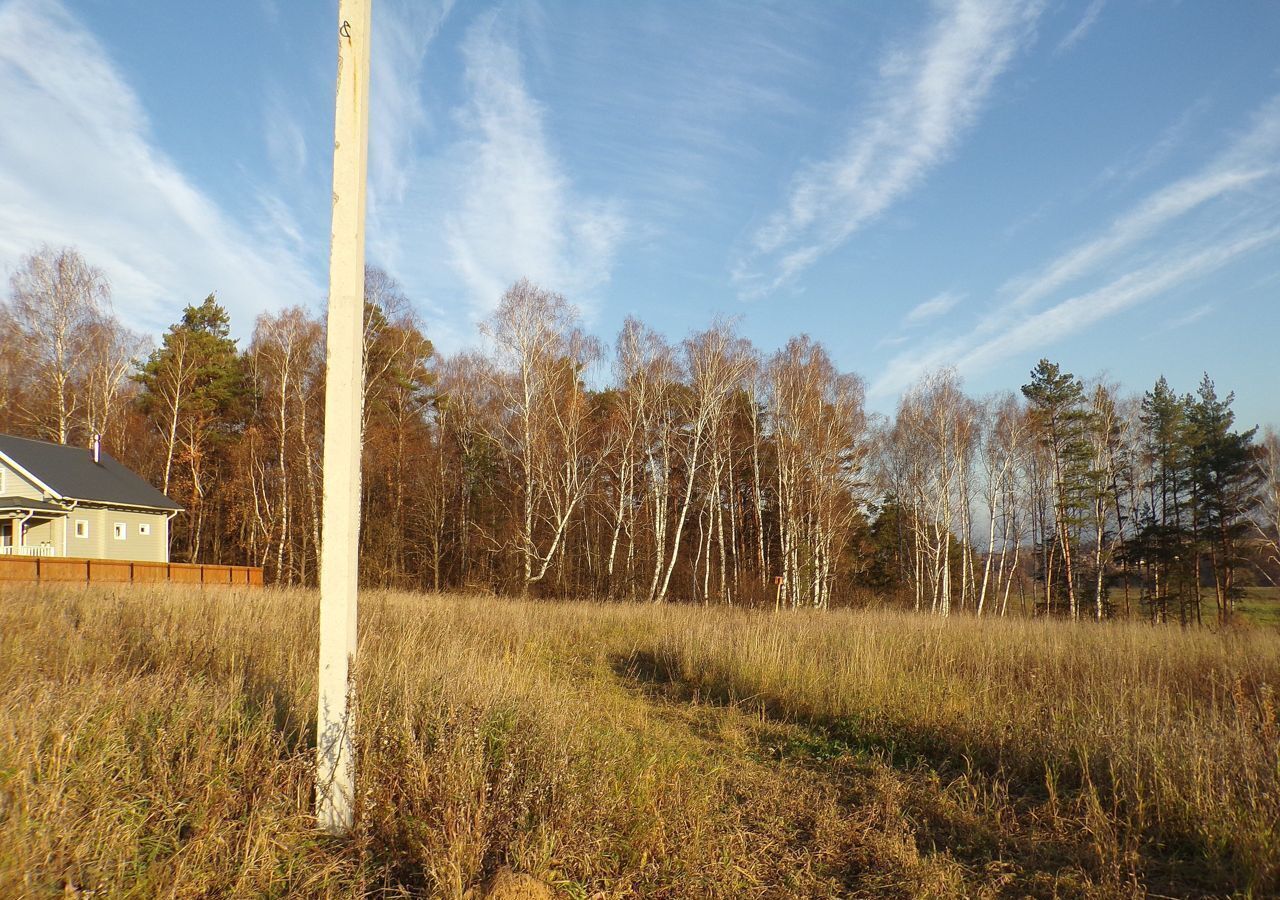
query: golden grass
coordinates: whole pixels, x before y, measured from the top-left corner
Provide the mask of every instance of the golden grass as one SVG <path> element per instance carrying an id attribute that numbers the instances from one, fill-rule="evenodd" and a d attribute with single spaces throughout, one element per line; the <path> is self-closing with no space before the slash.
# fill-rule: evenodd
<path id="1" fill-rule="evenodd" d="M 695 897 L 1264 895 L 1280 890 L 1280 755 L 1273 688 L 1280 680 L 1280 635 L 1269 631 L 1217 634 L 1142 627 L 930 620 L 888 613 L 770 614 L 374 593 L 362 597 L 359 728 L 360 816 L 350 839 L 323 838 L 310 821 L 315 690 L 316 598 L 312 592 L 43 589 L 0 587 L 0 896 L 381 896 L 456 896 L 504 863 L 546 878 L 569 897 Z"/>

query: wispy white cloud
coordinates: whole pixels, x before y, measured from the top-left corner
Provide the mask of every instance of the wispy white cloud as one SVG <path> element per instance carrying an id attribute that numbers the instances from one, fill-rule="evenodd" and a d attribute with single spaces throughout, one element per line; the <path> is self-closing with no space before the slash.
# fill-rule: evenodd
<path id="1" fill-rule="evenodd" d="M 998 79 L 1030 37 L 1041 5 L 1013 0 L 956 0 L 937 4 L 937 19 L 920 45 L 895 51 L 884 60 L 872 98 L 853 126 L 842 150 L 831 158 L 805 167 L 793 180 L 786 203 L 755 232 L 745 253 L 736 261 L 731 274 L 743 296 L 761 296 L 784 285 L 888 209 L 946 159 L 976 119 Z"/>
<path id="2" fill-rule="evenodd" d="M 259 207 L 259 214 L 256 221 L 257 230 L 263 234 L 276 235 L 287 244 L 301 253 L 305 250 L 306 239 L 291 207 L 277 195 L 264 190 L 258 195 Z"/>
<path id="3" fill-rule="evenodd" d="M 395 271 L 402 264 L 404 253 L 401 214 L 421 158 L 420 141 L 430 125 L 422 90 L 423 68 L 430 48 L 453 10 L 454 0 L 389 0 L 375 5 L 373 25 L 377 47 L 371 61 L 367 239 L 370 259 Z"/>
<path id="4" fill-rule="evenodd" d="M 1268 174 L 1264 168 L 1246 170 L 1212 170 L 1181 180 L 1158 191 L 1119 218 L 1101 235 L 1078 246 L 1035 273 L 1014 279 L 1005 286 L 1004 293 L 1012 296 L 1012 304 L 1019 308 L 1029 306 L 1096 269 L 1100 265 L 1129 249 L 1170 222 L 1213 200 L 1253 185 Z"/>
<path id="5" fill-rule="evenodd" d="M 625 232 L 624 218 L 614 202 L 576 192 L 557 157 L 547 133 L 543 108 L 525 86 L 519 53 L 491 14 L 474 23 L 463 45 L 469 100 L 457 116 L 465 138 L 456 153 L 459 169 L 452 210 L 444 224 L 451 265 L 463 284 L 475 311 L 483 312 L 495 306 L 504 288 L 522 275 L 583 300 L 585 295 L 609 279 L 616 249 Z"/>
<path id="6" fill-rule="evenodd" d="M 403 200 L 412 166 L 416 140 L 428 122 L 421 89 L 422 70 L 428 50 L 454 7 L 454 0 L 431 3 L 422 2 L 385 2 L 375 6 L 377 51 L 371 63 L 370 108 L 370 155 L 369 170 L 370 192 L 375 202 L 398 203 Z"/>
<path id="7" fill-rule="evenodd" d="M 239 321 L 246 322 L 262 309 L 323 298 L 323 292 L 297 254 L 271 237 L 237 222 L 188 179 L 153 143 L 143 105 L 98 41 L 57 0 L 15 0 L 0 8 L 0 116 L 22 126 L 0 129 L 0 264 L 11 269 L 18 257 L 42 243 L 77 245 L 91 262 L 103 268 L 113 285 L 117 311 L 133 326 L 157 331 L 167 325 L 176 302 L 195 300 L 214 290 Z"/>
<path id="8" fill-rule="evenodd" d="M 1170 329 L 1184 327 L 1202 319 L 1211 314 L 1215 308 L 1213 304 L 1203 304 L 1169 320 L 1167 326 Z"/>
<path id="9" fill-rule="evenodd" d="M 919 304 L 909 311 L 904 320 L 905 325 L 917 325 L 931 320 L 945 314 L 951 310 L 963 299 L 963 295 L 948 291 L 939 294 Z"/>
<path id="10" fill-rule="evenodd" d="M 1155 141 L 1136 148 L 1102 169 L 1093 181 L 1085 188 L 1058 194 L 1043 201 L 1028 213 L 1012 221 L 1004 230 L 1001 236 L 1006 241 L 1011 241 L 1029 229 L 1048 220 L 1051 213 L 1065 206 L 1077 206 L 1087 201 L 1097 201 L 1100 190 L 1111 196 L 1115 196 L 1168 161 L 1169 157 L 1196 131 L 1200 121 L 1213 104 L 1208 96 L 1203 96 L 1184 109 L 1172 123 L 1162 131 Z"/>
<path id="11" fill-rule="evenodd" d="M 1274 247 L 1280 234 L 1276 226 L 1280 195 L 1280 98 L 1274 98 L 1259 109 L 1247 129 L 1199 171 L 1156 190 L 1133 205 L 1100 234 L 1082 241 L 1038 270 L 1007 281 L 999 291 L 1000 302 L 964 335 L 947 335 L 894 357 L 869 389 L 869 396 L 892 396 L 928 370 L 953 364 L 962 372 L 974 372 L 1017 353 L 1063 340 L 1125 309 L 1147 301 L 1265 247 Z"/>
<path id="12" fill-rule="evenodd" d="M 1154 142 L 1125 158 L 1103 169 L 1097 178 L 1096 185 L 1106 185 L 1113 188 L 1129 184 L 1145 175 L 1165 162 L 1173 152 L 1195 132 L 1200 121 L 1213 105 L 1209 96 L 1202 96 L 1185 109 L 1159 136 Z"/>
<path id="13" fill-rule="evenodd" d="M 1280 242 L 1280 227 L 1262 231 L 1249 230 L 1201 248 L 1181 247 L 1090 291 L 1074 295 L 1031 315 L 1009 316 L 1001 330 L 977 329 L 959 337 L 934 342 L 919 352 L 902 353 L 893 358 L 868 389 L 868 397 L 884 398 L 893 396 L 928 372 L 951 365 L 963 374 L 979 371 L 1015 354 L 1030 350 L 1039 353 L 1052 345 L 1093 326 L 1111 316 L 1200 278 L 1254 251 Z"/>
<path id="14" fill-rule="evenodd" d="M 1252 126 L 1224 152 L 1195 174 L 1180 179 L 1152 193 L 1116 219 L 1103 233 L 1057 258 L 1038 272 L 1011 280 L 1001 291 L 1016 307 L 1026 307 L 1042 299 L 1056 290 L 1089 273 L 1172 222 L 1213 201 L 1250 190 L 1280 171 L 1277 153 L 1280 149 L 1280 97 L 1265 105 L 1254 118 Z"/>
<path id="15" fill-rule="evenodd" d="M 264 108 L 263 131 L 269 161 L 277 179 L 286 182 L 295 182 L 305 174 L 308 158 L 308 150 L 305 132 L 299 119 L 292 109 L 282 90 L 277 87 L 268 91 L 268 98 Z"/>
<path id="16" fill-rule="evenodd" d="M 728 229 L 742 220 L 734 201 L 749 205 L 742 179 L 757 180 L 773 134 L 785 135 L 799 123 L 822 113 L 812 104 L 813 94 L 831 71 L 813 51 L 816 41 L 827 39 L 859 40 L 864 32 L 851 25 L 846 7 L 760 4 L 681 4 L 678 15 L 657 14 L 646 4 L 594 4 L 556 22 L 558 41 L 573 47 L 570 53 L 560 52 L 555 63 L 571 85 L 557 92 L 557 120 L 575 135 L 576 152 L 608 160 L 610 181 L 628 195 L 628 219 L 641 219 L 651 238 L 679 240 L 692 215 L 721 217 Z M 628 238 L 640 241 L 645 237 L 631 232 Z M 742 139 L 748 131 L 756 140 Z"/>
<path id="17" fill-rule="evenodd" d="M 1092 0 L 1080 19 L 1070 32 L 1060 41 L 1055 50 L 1055 55 L 1065 53 L 1081 41 L 1086 34 L 1092 29 L 1098 20 L 1106 4 L 1106 0 Z"/>
<path id="18" fill-rule="evenodd" d="M 1098 288 L 1063 300 L 1019 322 L 971 348 L 956 360 L 959 371 L 972 371 L 1019 352 L 1053 343 L 1080 332 L 1117 313 L 1208 274 L 1253 251 L 1275 244 L 1280 237 L 1280 228 L 1257 232 L 1250 229 L 1199 249 L 1194 246 L 1179 247 L 1176 251 L 1160 257 L 1152 264 L 1130 271 Z"/>

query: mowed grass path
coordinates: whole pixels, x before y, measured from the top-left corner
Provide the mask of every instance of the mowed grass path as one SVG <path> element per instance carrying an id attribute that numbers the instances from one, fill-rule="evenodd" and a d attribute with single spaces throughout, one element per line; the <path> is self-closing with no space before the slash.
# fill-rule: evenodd
<path id="1" fill-rule="evenodd" d="M 1274 688 L 1280 681 L 1280 634 L 1271 629 L 1184 633 L 1172 628 L 933 620 L 889 613 L 765 614 L 687 608 L 534 603 L 468 596 L 362 595 L 359 719 L 360 811 L 356 833 L 341 841 L 316 834 L 311 817 L 317 595 L 306 591 L 62 590 L 0 587 L 0 896 L 455 897 L 503 863 L 552 881 L 565 897 L 1268 896 L 1280 891 L 1280 741 Z"/>

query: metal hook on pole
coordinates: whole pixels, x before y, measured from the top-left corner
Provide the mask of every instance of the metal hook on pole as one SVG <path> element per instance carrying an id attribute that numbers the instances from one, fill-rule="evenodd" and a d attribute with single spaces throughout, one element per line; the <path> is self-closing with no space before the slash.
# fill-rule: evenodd
<path id="1" fill-rule="evenodd" d="M 350 28 L 350 23 L 344 19 L 340 27 L 340 35 L 349 41 L 351 37 Z"/>

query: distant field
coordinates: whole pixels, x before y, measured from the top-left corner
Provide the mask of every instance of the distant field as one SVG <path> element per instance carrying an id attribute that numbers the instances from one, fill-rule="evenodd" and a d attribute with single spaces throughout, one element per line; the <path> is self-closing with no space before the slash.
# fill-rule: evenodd
<path id="1" fill-rule="evenodd" d="M 1245 589 L 1245 597 L 1238 601 L 1236 610 L 1254 624 L 1260 625 L 1280 627 L 1280 588 L 1272 587 L 1250 587 Z"/>
<path id="2" fill-rule="evenodd" d="M 890 613 L 754 614 L 693 608 L 540 604 L 461 596 L 364 595 L 359 683 L 360 822 L 349 840 L 320 837 L 309 818 L 315 695 L 316 595 L 303 591 L 220 592 L 40 590 L 0 587 L 0 896 L 456 897 L 503 863 L 545 878 L 567 898 L 1264 896 L 1280 892 L 1280 742 L 1274 687 L 1280 683 L 1280 632 L 1263 628 L 1226 631 L 1030 622 L 941 621 Z"/>

